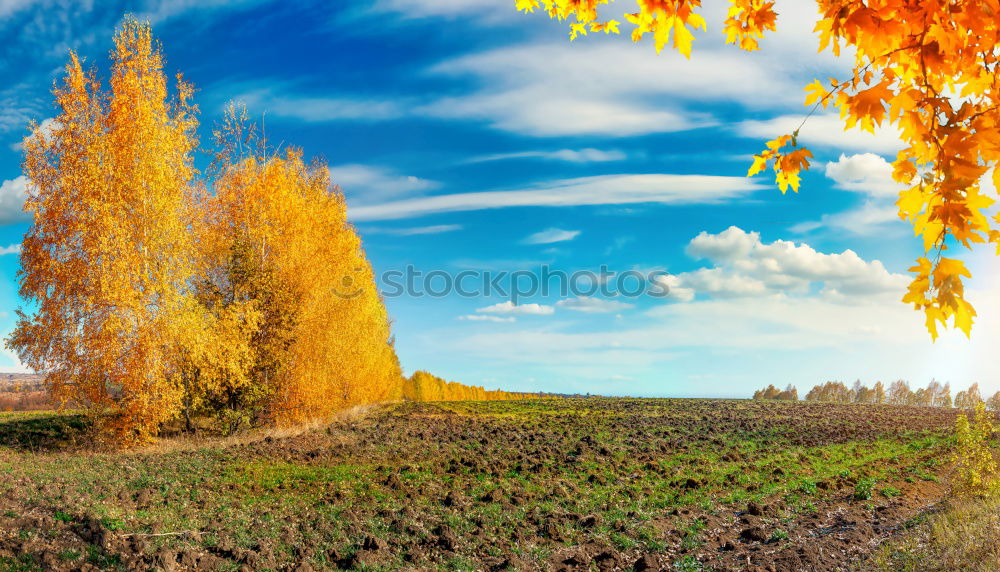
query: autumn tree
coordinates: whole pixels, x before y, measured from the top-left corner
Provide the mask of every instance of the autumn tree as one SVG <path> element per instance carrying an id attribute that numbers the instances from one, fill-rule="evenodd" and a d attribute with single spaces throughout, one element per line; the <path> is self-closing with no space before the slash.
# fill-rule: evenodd
<path id="1" fill-rule="evenodd" d="M 779 393 L 776 399 L 784 401 L 798 401 L 798 392 L 796 387 L 791 384 L 788 384 L 785 390 Z"/>
<path id="2" fill-rule="evenodd" d="M 179 79 L 173 97 L 169 94 L 160 51 L 152 40 L 149 26 L 127 18 L 114 38 L 109 89 L 103 87 L 94 73 L 85 71 L 76 55 L 72 53 L 62 82 L 54 91 L 59 112 L 47 131 L 36 128 L 24 142 L 24 172 L 31 181 L 24 209 L 33 215 L 33 225 L 25 236 L 19 277 L 21 296 L 31 303 L 31 311 L 19 311 L 19 321 L 7 342 L 25 364 L 44 374 L 51 393 L 62 402 L 72 401 L 100 416 L 120 443 L 142 442 L 155 433 L 159 425 L 174 416 L 184 393 L 177 354 L 189 333 L 200 329 L 199 316 L 189 292 L 194 256 L 186 221 L 189 188 L 195 173 L 192 161 L 197 123 L 190 103 L 191 87 Z"/>
<path id="3" fill-rule="evenodd" d="M 961 409 L 971 409 L 976 407 L 979 403 L 983 401 L 979 390 L 978 383 L 973 383 L 967 390 L 958 392 L 955 397 L 954 406 Z"/>
<path id="4" fill-rule="evenodd" d="M 769 384 L 766 388 L 756 391 L 753 396 L 753 400 L 773 400 L 777 399 L 780 394 L 780 390 L 777 389 L 773 384 Z"/>
<path id="5" fill-rule="evenodd" d="M 832 402 L 835 403 L 851 403 L 853 400 L 851 390 L 842 382 L 830 381 L 820 385 L 814 386 L 806 396 L 806 401 Z"/>
<path id="6" fill-rule="evenodd" d="M 517 400 L 541 398 L 541 394 L 529 393 L 509 392 L 501 390 L 486 390 L 480 386 L 471 386 L 456 382 L 449 382 L 435 375 L 423 370 L 418 370 L 405 380 L 402 386 L 402 395 L 405 400 L 423 402 L 440 401 L 485 400 Z"/>
<path id="7" fill-rule="evenodd" d="M 991 411 L 995 413 L 1000 411 L 1000 390 L 992 395 L 986 402 L 986 407 Z"/>
<path id="8" fill-rule="evenodd" d="M 212 195 L 205 196 L 205 217 L 211 281 L 207 291 L 216 293 L 224 305 L 249 305 L 261 314 L 259 327 L 253 333 L 253 399 L 260 395 L 270 417 L 283 424 L 321 417 L 346 406 L 385 401 L 402 392 L 402 377 L 392 343 L 388 315 L 375 285 L 374 273 L 365 256 L 358 235 L 347 221 L 344 195 L 330 183 L 328 166 L 320 162 L 306 163 L 300 151 L 288 148 L 281 155 L 272 152 L 246 121 L 245 113 L 234 106 L 216 135 L 220 140 Z"/>
<path id="9" fill-rule="evenodd" d="M 941 392 L 938 398 L 936 405 L 940 407 L 951 408 L 953 405 L 951 392 L 950 383 L 945 383 L 942 388 Z"/>
<path id="10" fill-rule="evenodd" d="M 887 397 L 884 385 L 882 381 L 877 381 L 872 390 L 872 403 L 878 404 L 882 404 L 887 402 Z"/>
<path id="11" fill-rule="evenodd" d="M 993 199 L 982 192 L 981 179 L 1000 160 L 1000 90 L 996 89 L 1000 67 L 1000 51 L 996 50 L 999 6 L 995 0 L 968 0 L 960 2 L 893 0 L 866 2 L 851 0 L 817 0 L 819 51 L 854 53 L 854 68 L 850 76 L 814 82 L 806 88 L 805 104 L 814 108 L 832 105 L 838 109 L 846 127 L 872 132 L 878 127 L 899 129 L 904 146 L 893 162 L 893 177 L 900 187 L 899 216 L 912 224 L 925 252 L 910 270 L 915 275 L 903 300 L 924 313 L 931 338 L 937 338 L 939 326 L 950 324 L 969 335 L 976 313 L 964 296 L 964 280 L 971 276 L 961 259 L 947 254 L 954 249 L 989 242 L 1000 246 L 1000 214 L 987 218 Z M 701 0 L 639 0 L 639 11 L 622 15 L 633 27 L 630 37 L 637 42 L 650 33 L 657 53 L 669 44 L 689 58 L 696 32 L 708 28 L 699 12 Z M 748 51 L 757 50 L 765 32 L 776 30 L 778 17 L 773 2 L 761 0 L 730 0 L 728 15 L 721 27 L 726 42 Z M 619 33 L 620 22 L 598 10 L 607 0 L 515 0 L 516 8 L 529 13 L 541 7 L 551 18 L 572 19 L 570 39 L 592 32 Z M 772 168 L 781 191 L 798 189 L 800 173 L 809 167 L 810 151 L 798 146 L 799 129 L 768 142 L 765 150 L 755 156 L 748 176 Z M 993 169 L 994 184 L 1000 188 L 1000 169 Z"/>
<path id="12" fill-rule="evenodd" d="M 914 394 L 910 387 L 908 382 L 900 379 L 893 382 L 890 386 L 888 392 L 888 398 L 887 402 L 894 405 L 912 405 L 914 398 Z"/>

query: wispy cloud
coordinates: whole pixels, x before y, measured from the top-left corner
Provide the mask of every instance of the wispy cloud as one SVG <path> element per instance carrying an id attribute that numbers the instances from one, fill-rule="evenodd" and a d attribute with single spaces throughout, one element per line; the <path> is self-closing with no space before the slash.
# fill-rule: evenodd
<path id="1" fill-rule="evenodd" d="M 246 89 L 235 88 L 232 93 L 216 94 L 216 99 L 223 101 L 235 100 L 244 103 L 256 114 L 262 114 L 266 116 L 310 122 L 356 121 L 366 122 L 381 121 L 400 118 L 407 115 L 406 107 L 402 101 L 358 94 L 313 94 L 308 90 L 296 88 L 279 80 L 275 80 L 266 87 L 254 87 Z"/>
<path id="2" fill-rule="evenodd" d="M 469 159 L 467 163 L 477 163 L 518 159 L 534 159 L 584 164 L 589 163 L 597 163 L 621 161 L 627 159 L 628 155 L 624 152 L 619 150 L 605 150 L 590 148 L 578 149 L 564 149 L 548 151 L 528 151 L 477 156 Z"/>
<path id="3" fill-rule="evenodd" d="M 551 228 L 532 234 L 522 240 L 523 244 L 532 245 L 549 244 L 570 241 L 576 238 L 582 232 L 578 230 L 567 230 L 555 228 Z"/>
<path id="4" fill-rule="evenodd" d="M 799 142 L 805 146 L 826 147 L 838 150 L 866 152 L 895 155 L 904 146 L 897 129 L 890 127 L 877 129 L 875 135 L 856 128 L 845 131 L 844 121 L 837 114 L 827 113 L 814 115 L 803 124 L 804 115 L 783 115 L 765 120 L 745 120 L 735 125 L 735 132 L 741 136 L 768 140 L 789 133 L 802 126 L 798 137 Z"/>
<path id="5" fill-rule="evenodd" d="M 432 225 L 416 227 L 397 228 L 369 227 L 361 229 L 363 234 L 383 234 L 397 236 L 408 236 L 425 235 L 446 233 L 461 230 L 464 226 L 457 224 L 444 224 L 442 225 Z"/>
<path id="6" fill-rule="evenodd" d="M 861 194 L 864 198 L 862 204 L 841 212 L 825 214 L 819 220 L 801 222 L 791 227 L 792 232 L 807 233 L 821 229 L 828 229 L 863 236 L 886 232 L 888 223 L 896 223 L 901 232 L 905 226 L 898 217 L 898 210 L 895 203 L 902 186 L 892 179 L 892 166 L 883 157 L 870 153 L 849 155 L 842 154 L 837 161 L 827 163 L 824 174 L 835 183 L 837 188 Z"/>
<path id="7" fill-rule="evenodd" d="M 759 183 L 740 177 L 702 175 L 632 174 L 628 175 L 608 175 L 559 180 L 520 190 L 492 191 L 440 195 L 361 206 L 349 209 L 348 216 L 355 221 L 384 220 L 408 218 L 437 213 L 515 207 L 551 207 L 648 203 L 671 204 L 711 204 L 746 196 L 763 186 Z"/>
<path id="8" fill-rule="evenodd" d="M 467 315 L 459 316 L 459 320 L 476 321 L 481 321 L 499 323 L 512 323 L 516 321 L 516 317 L 510 316 L 505 317 L 490 315 Z"/>
<path id="9" fill-rule="evenodd" d="M 476 313 L 487 314 L 520 315 L 550 315 L 554 313 L 554 307 L 535 303 L 523 304 L 515 304 L 510 301 L 504 302 L 481 308 L 476 309 Z"/>
<path id="10" fill-rule="evenodd" d="M 341 187 L 351 205 L 366 205 L 404 198 L 408 198 L 439 187 L 439 183 L 409 175 L 401 175 L 386 167 L 355 164 L 332 166 L 330 170 L 332 182 Z"/>
<path id="11" fill-rule="evenodd" d="M 634 304 L 627 303 L 619 301 L 585 296 L 562 300 L 556 303 L 557 307 L 579 312 L 588 313 L 613 313 L 633 308 Z"/>

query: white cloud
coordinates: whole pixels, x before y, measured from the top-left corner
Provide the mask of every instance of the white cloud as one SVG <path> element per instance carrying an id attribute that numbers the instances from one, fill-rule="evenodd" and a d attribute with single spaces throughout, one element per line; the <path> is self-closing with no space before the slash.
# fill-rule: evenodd
<path id="1" fill-rule="evenodd" d="M 467 162 L 472 163 L 518 159 L 537 159 L 555 161 L 561 161 L 573 163 L 591 163 L 612 162 L 625 160 L 628 156 L 625 152 L 618 150 L 604 150 L 592 148 L 578 149 L 565 149 L 550 151 L 529 151 L 481 156 L 472 158 Z"/>
<path id="2" fill-rule="evenodd" d="M 793 232 L 805 233 L 824 228 L 837 230 L 858 235 L 869 235 L 886 232 L 888 223 L 895 223 L 902 228 L 895 203 L 902 186 L 892 179 L 892 165 L 880 156 L 870 153 L 849 155 L 842 154 L 837 161 L 827 163 L 825 169 L 826 176 L 835 182 L 837 188 L 865 195 L 865 199 L 860 205 L 842 212 L 823 215 L 819 221 L 808 221 L 797 224 L 790 228 Z"/>
<path id="3" fill-rule="evenodd" d="M 810 116 L 799 132 L 798 140 L 801 145 L 814 148 L 825 147 L 841 150 L 878 153 L 892 155 L 904 147 L 898 130 L 893 127 L 884 127 L 876 130 L 874 135 L 857 128 L 846 130 L 842 119 L 836 113 L 824 113 Z M 741 136 L 766 140 L 790 133 L 803 124 L 804 114 L 778 116 L 767 120 L 745 120 L 735 125 L 735 131 Z"/>
<path id="4" fill-rule="evenodd" d="M 22 246 L 19 242 L 15 244 L 12 244 L 5 247 L 0 247 L 0 256 L 4 255 L 15 254 L 20 254 L 22 251 Z"/>
<path id="5" fill-rule="evenodd" d="M 400 175 L 387 168 L 356 164 L 351 164 L 331 167 L 331 181 L 342 188 L 351 205 L 365 205 L 403 198 L 408 198 L 439 186 L 437 182 L 406 175 Z"/>
<path id="6" fill-rule="evenodd" d="M 875 197 L 896 198 L 902 186 L 893 180 L 892 175 L 893 168 L 890 163 L 880 156 L 872 153 L 863 153 L 848 156 L 842 153 L 838 161 L 826 163 L 825 172 L 826 176 L 835 182 L 839 188 L 851 191 L 863 193 Z"/>
<path id="7" fill-rule="evenodd" d="M 479 90 L 468 95 L 446 98 L 423 107 L 420 111 L 438 117 L 482 120 L 499 129 L 532 136 L 594 135 L 623 136 L 680 131 L 716 125 L 715 119 L 701 111 L 704 100 L 735 101 L 757 108 L 777 108 L 802 102 L 800 87 L 783 73 L 744 57 L 735 50 L 708 50 L 698 53 L 696 62 L 670 56 L 657 56 L 653 51 L 630 45 L 618 38 L 611 42 L 561 42 L 513 46 L 462 57 L 439 64 L 430 71 L 436 75 L 475 77 L 481 85 Z M 692 103 L 686 110 L 684 102 Z"/>
<path id="8" fill-rule="evenodd" d="M 822 287 L 822 292 L 845 299 L 851 298 L 896 296 L 905 289 L 907 280 L 905 276 L 888 272 L 880 261 L 866 261 L 851 250 L 830 254 L 818 252 L 808 245 L 782 240 L 766 243 L 761 241 L 759 233 L 746 231 L 734 226 L 718 234 L 701 233 L 688 244 L 687 253 L 694 258 L 707 259 L 714 266 L 678 274 L 666 285 L 681 289 L 674 298 L 691 300 L 693 292 L 718 297 L 757 297 L 775 295 L 808 294 L 813 287 Z"/>
<path id="9" fill-rule="evenodd" d="M 153 0 L 143 2 L 144 9 L 137 15 L 142 19 L 148 20 L 154 24 L 180 16 L 190 11 L 196 10 L 203 19 L 206 12 L 213 10 L 245 8 L 262 3 L 267 0 Z"/>
<path id="10" fill-rule="evenodd" d="M 403 101 L 370 98 L 357 95 L 331 95 L 315 96 L 293 91 L 286 86 L 251 89 L 226 98 L 244 103 L 253 114 L 261 114 L 265 119 L 270 116 L 309 122 L 356 121 L 380 121 L 400 118 L 406 115 L 406 108 Z"/>
<path id="11" fill-rule="evenodd" d="M 620 301 L 597 298 L 585 296 L 581 296 L 576 298 L 561 300 L 555 304 L 557 307 L 585 313 L 612 313 L 627 309 L 633 308 L 634 304 L 625 303 Z"/>
<path id="12" fill-rule="evenodd" d="M 389 12 L 396 13 L 405 18 L 428 18 L 435 17 L 451 19 L 466 19 L 470 16 L 476 16 L 491 20 L 495 18 L 514 19 L 522 16 L 514 8 L 512 3 L 495 0 L 377 0 L 371 11 L 377 14 Z"/>
<path id="13" fill-rule="evenodd" d="M 552 306 L 542 305 L 536 303 L 524 304 L 515 304 L 510 301 L 500 303 L 482 308 L 476 309 L 476 313 L 497 314 L 522 315 L 550 315 L 554 313 L 554 309 Z"/>
<path id="14" fill-rule="evenodd" d="M 868 236 L 878 234 L 884 235 L 887 231 L 886 225 L 896 223 L 901 231 L 905 225 L 898 216 L 898 209 L 892 202 L 871 200 L 866 200 L 859 207 L 838 213 L 823 215 L 819 221 L 808 221 L 796 224 L 788 228 L 794 233 L 806 233 L 821 229 L 833 229 L 861 236 Z"/>
<path id="15" fill-rule="evenodd" d="M 23 211 L 24 202 L 27 196 L 28 179 L 23 175 L 14 179 L 4 181 L 0 187 L 0 224 L 7 224 L 27 222 L 31 220 L 31 215 Z"/>
<path id="16" fill-rule="evenodd" d="M 510 207 L 549 207 L 648 203 L 671 204 L 711 204 L 742 197 L 760 188 L 761 184 L 743 177 L 713 176 L 709 175 L 628 174 L 586 177 L 553 181 L 522 190 L 474 192 L 432 196 L 373 205 L 364 205 L 349 209 L 348 216 L 355 221 L 402 219 L 436 213 L 466 211 Z"/>
<path id="17" fill-rule="evenodd" d="M 504 317 L 489 315 L 464 315 L 457 318 L 461 320 L 474 321 L 485 321 L 499 323 L 512 323 L 516 321 L 516 318 L 512 317 Z"/>
<path id="18" fill-rule="evenodd" d="M 779 113 L 802 109 L 799 119 L 804 115 L 802 88 L 816 77 L 841 76 L 849 67 L 851 52 L 838 59 L 828 53 L 817 54 L 818 37 L 811 28 L 817 17 L 815 5 L 797 0 L 778 0 L 779 32 L 767 35 L 759 52 L 747 53 L 725 44 L 718 31 L 726 17 L 726 2 L 711 2 L 702 11 L 710 25 L 709 33 L 696 33 L 695 49 L 690 61 L 669 48 L 658 56 L 647 39 L 637 46 L 627 40 L 629 25 L 623 24 L 623 36 L 592 35 L 567 42 L 568 24 L 548 22 L 545 14 L 535 13 L 514 21 L 522 34 L 529 24 L 534 25 L 543 41 L 499 48 L 446 61 L 431 69 L 432 74 L 473 79 L 479 84 L 473 93 L 440 100 L 417 110 L 433 116 L 484 121 L 495 128 L 531 136 L 594 135 L 623 136 L 679 131 L 718 125 L 716 118 L 704 112 L 706 102 L 735 103 L 753 110 L 772 110 Z M 453 0 L 438 3 L 434 0 L 383 0 L 383 4 L 400 4 L 423 15 L 444 15 Z M 602 13 L 620 19 L 626 8 L 619 3 L 601 7 Z M 489 11 L 480 3 L 495 4 L 482 0 L 471 2 L 467 12 L 477 14 Z M 517 15 L 511 6 L 496 0 L 510 18 Z"/>
<path id="19" fill-rule="evenodd" d="M 34 370 L 30 368 L 21 362 L 19 356 L 13 351 L 4 347 L 5 348 L 0 349 L 0 354 L 5 355 L 10 365 L 0 364 L 0 372 L 5 373 L 34 373 Z"/>
<path id="20" fill-rule="evenodd" d="M 33 134 L 36 136 L 41 136 L 43 139 L 48 137 L 52 134 L 54 130 L 58 128 L 61 124 L 54 118 L 46 118 L 39 123 Z M 10 146 L 13 151 L 18 152 L 23 151 L 23 140 L 15 143 Z"/>
<path id="21" fill-rule="evenodd" d="M 400 228 L 387 228 L 371 227 L 362 229 L 362 234 L 385 234 L 397 236 L 410 236 L 436 234 L 446 233 L 461 230 L 464 226 L 457 224 L 444 224 L 440 225 L 432 225 L 416 227 Z"/>
<path id="22" fill-rule="evenodd" d="M 555 228 L 550 228 L 545 230 L 532 234 L 525 238 L 521 243 L 530 245 L 549 244 L 574 240 L 581 232 L 577 230 L 567 230 Z"/>

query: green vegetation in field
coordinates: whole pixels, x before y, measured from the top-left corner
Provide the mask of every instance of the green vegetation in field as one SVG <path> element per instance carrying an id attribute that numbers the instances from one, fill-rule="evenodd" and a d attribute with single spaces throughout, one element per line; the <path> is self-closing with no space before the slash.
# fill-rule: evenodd
<path id="1" fill-rule="evenodd" d="M 715 540 L 708 523 L 744 510 L 751 501 L 771 507 L 761 542 L 791 542 L 797 517 L 816 513 L 857 494 L 859 508 L 871 511 L 907 486 L 906 476 L 925 482 L 936 477 L 951 445 L 951 417 L 934 418 L 900 409 L 715 400 L 544 399 L 523 401 L 408 403 L 382 408 L 366 418 L 340 422 L 324 429 L 289 438 L 133 453 L 37 454 L 15 447 L 0 449 L 4 471 L 0 493 L 17 500 L 4 519 L 44 513 L 56 525 L 68 528 L 94 525 L 113 535 L 147 535 L 149 555 L 160 549 L 216 555 L 235 566 L 243 554 L 254 554 L 253 567 L 278 568 L 306 560 L 318 568 L 368 566 L 366 558 L 377 558 L 377 569 L 413 566 L 465 569 L 485 567 L 483 558 L 515 558 L 513 567 L 551 567 L 550 558 L 589 542 L 615 551 L 660 554 L 681 549 L 693 557 L 665 560 L 662 566 L 702 567 L 698 557 Z M 59 549 L 80 554 L 76 560 L 114 566 L 129 553 L 93 552 L 83 540 Z M 0 416 L 0 439 L 8 429 L 21 433 L 24 419 L 52 424 L 52 416 Z"/>

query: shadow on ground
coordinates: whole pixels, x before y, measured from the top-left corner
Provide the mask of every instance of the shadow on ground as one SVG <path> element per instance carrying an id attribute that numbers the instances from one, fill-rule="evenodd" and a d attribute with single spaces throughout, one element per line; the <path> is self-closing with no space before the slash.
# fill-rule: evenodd
<path id="1" fill-rule="evenodd" d="M 0 447 L 6 447 L 23 451 L 40 452 L 75 449 L 88 444 L 91 440 L 91 422 L 85 416 L 78 414 L 63 414 L 51 412 L 7 413 L 0 414 Z"/>

